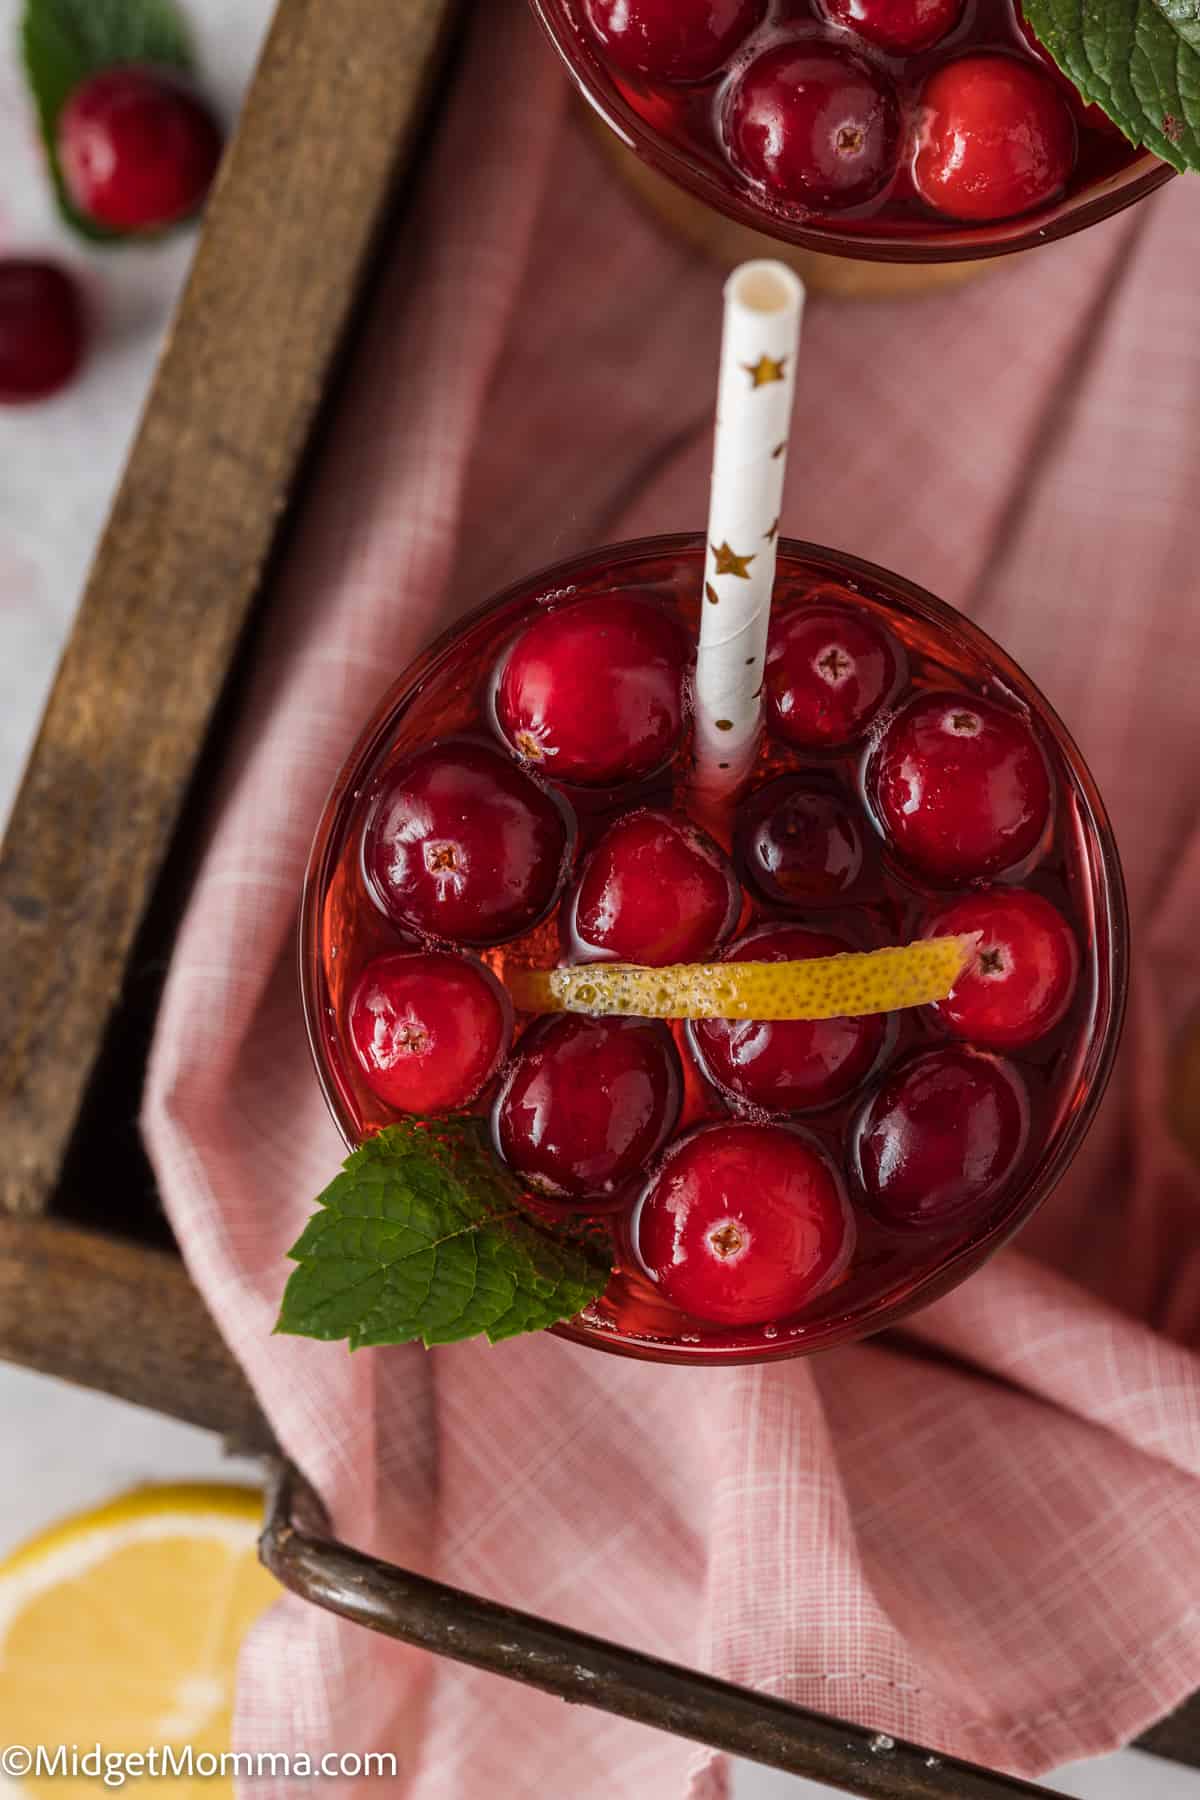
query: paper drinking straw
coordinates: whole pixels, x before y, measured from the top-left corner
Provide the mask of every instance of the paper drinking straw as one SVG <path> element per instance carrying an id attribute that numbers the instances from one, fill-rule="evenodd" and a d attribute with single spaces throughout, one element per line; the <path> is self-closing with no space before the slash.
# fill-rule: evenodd
<path id="1" fill-rule="evenodd" d="M 759 741 L 762 710 L 761 694 L 804 293 L 800 278 L 777 260 L 745 262 L 726 282 L 704 588 L 695 685 L 695 784 L 701 800 L 711 808 L 732 797 L 751 769 Z"/>

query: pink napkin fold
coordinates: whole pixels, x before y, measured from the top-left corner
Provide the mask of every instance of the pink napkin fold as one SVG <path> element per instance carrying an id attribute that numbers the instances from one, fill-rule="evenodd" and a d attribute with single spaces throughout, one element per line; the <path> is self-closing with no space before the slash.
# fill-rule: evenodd
<path id="1" fill-rule="evenodd" d="M 778 1367 L 707 1372 L 640 1366 L 538 1336 L 504 1345 L 346 1352 L 270 1335 L 294 1237 L 342 1152 L 309 1068 L 294 976 L 294 917 L 305 856 L 329 781 L 377 695 L 438 627 L 516 575 L 589 544 L 703 523 L 722 274 L 667 238 L 629 201 L 569 107 L 564 82 L 520 0 L 482 7 L 414 209 L 397 241 L 271 615 L 201 872 L 169 976 L 144 1120 L 168 1208 L 193 1273 L 286 1446 L 327 1499 L 339 1534 L 386 1557 L 587 1629 L 999 1767 L 1030 1773 L 1117 1745 L 1200 1685 L 1200 1180 L 1164 1127 L 1164 1065 L 1172 1039 L 1200 1000 L 1200 767 L 1193 753 L 1200 646 L 1194 519 L 1200 480 L 1200 187 L 1186 180 L 1103 228 L 1015 260 L 958 292 L 914 303 L 810 305 L 784 528 L 890 564 L 980 618 L 1046 688 L 1079 738 L 1110 804 L 1126 861 L 1136 935 L 1131 1015 L 1117 1077 L 1085 1152 L 1020 1243 L 894 1339 Z M 397 1751 L 410 1800 L 558 1793 L 713 1800 L 727 1792 L 722 1762 L 675 1740 L 408 1651 L 287 1599 L 253 1634 L 242 1657 L 238 1747 Z"/>

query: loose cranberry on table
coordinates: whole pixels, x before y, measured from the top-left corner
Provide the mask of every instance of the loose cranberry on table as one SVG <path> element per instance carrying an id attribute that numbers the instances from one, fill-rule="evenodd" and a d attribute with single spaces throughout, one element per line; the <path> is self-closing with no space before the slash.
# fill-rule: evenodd
<path id="1" fill-rule="evenodd" d="M 612 61 L 626 72 L 668 82 L 701 81 L 718 73 L 729 57 L 765 16 L 768 0 L 582 0 L 586 19 Z"/>
<path id="2" fill-rule="evenodd" d="M 1051 812 L 1051 783 L 1045 757 L 1025 717 L 994 701 L 973 695 L 938 692 L 917 695 L 891 719 L 869 763 L 867 790 L 884 835 L 904 858 L 937 882 L 952 882 L 992 875 L 1021 862 L 1039 845 Z"/>
<path id="3" fill-rule="evenodd" d="M 979 933 L 979 942 L 972 962 L 948 998 L 930 1009 L 955 1034 L 987 1047 L 1013 1048 L 1033 1042 L 1054 1027 L 1065 1014 L 1073 996 L 1079 968 L 1079 954 L 1071 928 L 1056 907 L 1039 894 L 1019 889 L 994 888 L 966 897 L 941 914 L 925 934 L 931 936 Z"/>
<path id="4" fill-rule="evenodd" d="M 710 1080 L 733 1100 L 773 1113 L 794 1113 L 840 1102 L 859 1086 L 876 1063 L 885 1038 L 886 1024 L 880 1015 L 815 1021 L 758 1021 L 716 1018 L 693 1022 L 688 1030 L 697 1061 Z M 842 938 L 792 925 L 767 925 L 750 932 L 725 954 L 724 961 L 796 961 L 842 954 L 855 947 Z"/>
<path id="5" fill-rule="evenodd" d="M 208 106 L 170 70 L 130 66 L 107 69 L 85 79 L 67 99 L 56 128 L 58 157 L 66 189 L 77 210 L 95 224 L 118 233 L 157 232 L 189 217 L 200 208 L 214 177 L 222 151 L 222 134 Z"/>
<path id="6" fill-rule="evenodd" d="M 588 859 L 576 893 L 573 920 L 575 934 L 583 949 L 606 953 L 617 960 L 654 966 L 710 959 L 734 928 L 741 908 L 741 892 L 728 857 L 705 832 L 685 818 L 650 809 L 639 809 L 617 820 L 603 834 Z"/>
<path id="7" fill-rule="evenodd" d="M 783 776 L 755 791 L 738 809 L 736 840 L 737 857 L 748 880 L 763 898 L 779 906 L 824 907 L 838 904 L 854 888 L 862 870 L 864 858 L 863 835 L 855 812 L 840 795 L 796 777 Z"/>
<path id="8" fill-rule="evenodd" d="M 765 700 L 768 728 L 780 741 L 801 749 L 838 750 L 860 740 L 897 685 L 904 658 L 893 637 L 864 612 L 856 613 L 842 605 L 817 603 L 788 608 L 771 622 L 765 671 Z"/>
<path id="9" fill-rule="evenodd" d="M 962 16 L 965 0 L 822 0 L 821 9 L 830 22 L 844 27 L 883 49 L 898 55 L 916 52 L 932 46 L 956 27 Z"/>
<path id="10" fill-rule="evenodd" d="M 21 404 L 43 400 L 66 385 L 78 370 L 83 356 L 86 332 L 84 314 L 77 283 L 63 269 L 44 261 L 0 258 L 0 403 Z"/>
<path id="11" fill-rule="evenodd" d="M 495 702 L 497 726 L 507 745 L 551 780 L 601 786 L 638 780 L 658 770 L 677 749 L 684 723 L 683 685 L 690 654 L 689 642 L 677 622 L 651 600 L 631 594 L 609 594 L 582 599 L 548 612 L 525 628 L 503 659 L 497 681 Z"/>
<path id="12" fill-rule="evenodd" d="M 855 1240 L 854 1221 L 835 1170 L 819 1150 L 791 1129 L 773 1124 L 729 1123 L 702 1128 L 669 1150 L 635 1210 L 633 1229 L 636 1250 L 643 1267 L 667 1300 L 699 1319 L 734 1325 L 786 1319 L 834 1282 L 848 1263 Z"/>
<path id="13" fill-rule="evenodd" d="M 963 1046 L 948 1046 L 919 1054 L 888 1077 L 870 1102 L 858 1124 L 856 1150 L 862 1184 L 875 1212 L 887 1222 L 903 1225 L 935 1225 L 958 1219 L 968 1208 L 981 1208 L 997 1198 L 1018 1166 L 1030 1129 L 1028 1100 L 1020 1074 L 1005 1061 Z"/>
<path id="14" fill-rule="evenodd" d="M 362 1075 L 374 1094 L 396 1112 L 435 1115 L 471 1104 L 495 1073 L 509 1046 L 512 1012 L 503 988 L 482 964 L 454 953 L 382 954 L 367 965 L 353 990 L 348 1013 L 351 1040 Z"/>
<path id="15" fill-rule="evenodd" d="M 724 106 L 723 129 L 728 155 L 742 174 L 764 186 L 773 198 L 818 209 L 858 206 L 878 195 L 895 174 L 900 144 L 900 110 L 896 94 L 886 76 L 856 56 L 806 36 L 769 49 L 753 60 L 736 78 Z"/>
<path id="16" fill-rule="evenodd" d="M 1033 63 L 1002 54 L 964 56 L 937 69 L 922 88 L 918 104 L 919 126 L 912 176 L 918 193 L 931 206 L 946 215 L 966 221 L 1003 220 L 1044 204 L 1061 192 L 1074 169 L 1077 133 L 1069 108 L 1054 82 Z"/>
<path id="17" fill-rule="evenodd" d="M 442 740 L 413 753 L 389 771 L 369 815 L 363 838 L 363 868 L 379 904 L 397 923 L 424 935 L 469 945 L 492 945 L 512 938 L 535 924 L 551 907 L 563 882 L 573 836 L 567 809 L 497 749 L 476 742 Z"/>
<path id="18" fill-rule="evenodd" d="M 539 1020 L 521 1039 L 517 1057 L 494 1107 L 495 1138 L 506 1163 L 543 1195 L 570 1201 L 605 1202 L 660 1149 L 678 1122 L 682 1096 L 682 1072 L 672 1036 L 663 1024 L 642 1020 L 569 1016 Z"/>

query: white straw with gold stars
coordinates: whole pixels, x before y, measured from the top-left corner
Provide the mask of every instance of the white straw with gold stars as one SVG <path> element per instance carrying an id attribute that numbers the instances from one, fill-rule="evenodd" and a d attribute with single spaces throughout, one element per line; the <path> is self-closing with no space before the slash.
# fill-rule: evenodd
<path id="1" fill-rule="evenodd" d="M 757 750 L 762 712 L 761 694 L 798 349 L 805 290 L 797 276 L 779 261 L 761 260 L 739 265 L 726 282 L 713 468 L 695 690 L 696 785 L 700 796 L 715 805 L 733 794 L 749 772 Z"/>

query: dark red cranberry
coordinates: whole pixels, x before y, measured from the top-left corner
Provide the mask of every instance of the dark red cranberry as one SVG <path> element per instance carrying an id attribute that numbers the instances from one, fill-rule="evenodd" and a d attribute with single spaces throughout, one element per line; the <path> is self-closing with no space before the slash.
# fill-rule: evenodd
<path id="1" fill-rule="evenodd" d="M 898 55 L 911 54 L 930 47 L 955 29 L 961 18 L 965 0 L 821 0 L 821 9 L 830 21 L 847 28 L 873 44 Z"/>
<path id="2" fill-rule="evenodd" d="M 786 743 L 802 749 L 840 749 L 861 738 L 897 685 L 903 657 L 891 635 L 867 616 L 842 605 L 819 603 L 794 606 L 773 621 L 769 637 L 765 676 L 766 719 L 773 734 Z"/>
<path id="3" fill-rule="evenodd" d="M 823 907 L 837 904 L 855 887 L 865 859 L 862 834 L 856 814 L 837 794 L 807 785 L 802 779 L 784 776 L 761 787 L 739 809 L 737 824 L 737 851 L 744 870 L 753 887 L 770 903 L 800 907 Z"/>
<path id="4" fill-rule="evenodd" d="M 1046 760 L 1025 717 L 991 700 L 963 694 L 939 692 L 919 695 L 898 712 L 886 728 L 868 769 L 868 790 L 879 821 L 897 850 L 923 873 L 939 881 L 963 880 L 997 873 L 1027 858 L 1042 838 L 1051 810 L 1051 785 Z"/>
<path id="5" fill-rule="evenodd" d="M 772 1124 L 724 1123 L 702 1129 L 671 1148 L 634 1211 L 633 1231 L 636 1250 L 645 1270 L 669 1301 L 699 1319 L 730 1325 L 756 1324 L 789 1317 L 837 1280 L 851 1257 L 855 1238 L 854 1222 L 837 1174 L 821 1152 L 792 1130 Z"/>
<path id="6" fill-rule="evenodd" d="M 1048 202 L 1063 190 L 1074 166 L 1077 136 L 1071 113 L 1053 81 L 1030 61 L 991 53 L 957 58 L 933 72 L 920 94 L 918 106 L 919 127 L 913 167 L 914 186 L 928 205 L 951 217 L 972 222 L 1006 219 Z"/>
<path id="7" fill-rule="evenodd" d="M 199 209 L 211 185 L 222 151 L 222 135 L 208 107 L 172 72 L 157 68 L 127 66 L 107 69 L 85 79 L 71 94 L 60 114 L 57 130 L 58 158 L 69 197 L 80 213 L 103 228 L 122 233 L 156 232 L 187 218 Z"/>
<path id="8" fill-rule="evenodd" d="M 980 934 L 973 961 L 948 998 L 932 1007 L 933 1012 L 957 1035 L 993 1048 L 1019 1047 L 1038 1039 L 1062 1019 L 1070 1003 L 1078 976 L 1079 958 L 1073 933 L 1060 912 L 1044 897 L 1026 890 L 994 888 L 964 898 L 938 917 L 925 935 Z"/>
<path id="9" fill-rule="evenodd" d="M 364 871 L 380 905 L 397 922 L 422 934 L 463 944 L 493 945 L 522 933 L 549 911 L 565 876 L 571 838 L 568 815 L 554 799 L 495 748 L 468 742 L 440 741 L 410 755 L 389 772 L 369 816 L 363 843 Z"/>
<path id="10" fill-rule="evenodd" d="M 1019 1073 L 1006 1062 L 962 1046 L 949 1046 L 920 1054 L 886 1080 L 858 1122 L 856 1149 L 863 1184 L 874 1208 L 887 1222 L 905 1225 L 938 1224 L 995 1199 L 1017 1166 L 1027 1141 L 1029 1118 L 1027 1097 Z"/>
<path id="11" fill-rule="evenodd" d="M 608 57 L 624 72 L 666 82 L 701 81 L 719 73 L 740 44 L 765 16 L 767 0 L 583 0 L 584 15 Z"/>
<path id="12" fill-rule="evenodd" d="M 574 930 L 583 949 L 603 952 L 618 960 L 654 966 L 709 959 L 733 929 L 741 909 L 741 892 L 727 856 L 708 835 L 684 818 L 644 808 L 616 820 L 601 837 L 588 860 L 576 894 Z"/>
<path id="13" fill-rule="evenodd" d="M 795 1113 L 842 1100 L 863 1081 L 879 1057 L 887 1027 L 882 1015 L 817 1021 L 754 1021 L 716 1018 L 694 1022 L 689 1028 L 692 1047 L 705 1074 L 733 1100 L 774 1113 Z M 746 935 L 726 954 L 725 961 L 789 961 L 841 954 L 854 947 L 839 937 L 784 924 L 762 926 Z"/>
<path id="14" fill-rule="evenodd" d="M 82 361 L 85 339 L 84 314 L 76 284 L 64 270 L 44 261 L 0 258 L 0 404 L 20 404 L 44 399 L 68 384 Z"/>
<path id="15" fill-rule="evenodd" d="M 683 682 L 689 655 L 687 638 L 678 623 L 651 600 L 631 594 L 610 594 L 582 599 L 544 614 L 522 632 L 502 662 L 496 689 L 496 716 L 500 733 L 511 748 L 548 778 L 569 783 L 606 786 L 639 780 L 661 767 L 676 750 L 683 728 Z"/>
<path id="16" fill-rule="evenodd" d="M 373 1093 L 394 1111 L 432 1116 L 469 1105 L 492 1077 L 508 1049 L 512 1013 L 502 986 L 481 963 L 447 952 L 396 953 L 379 956 L 366 966 L 354 989 L 349 1006 L 349 1035 L 363 1075 Z"/>
<path id="17" fill-rule="evenodd" d="M 677 1124 L 682 1098 L 682 1073 L 675 1045 L 667 1027 L 647 1020 L 566 1016 L 540 1020 L 521 1039 L 518 1055 L 493 1112 L 496 1138 L 505 1161 L 538 1191 L 557 1200 L 607 1202 L 661 1147 Z"/>
<path id="18" fill-rule="evenodd" d="M 1018 5 L 1016 9 L 1016 23 L 1030 49 L 1045 69 L 1080 121 L 1091 129 L 1120 137 L 1121 131 L 1098 104 L 1085 102 L 1079 91 L 1056 63 L 1050 53 L 1040 42 Z"/>
<path id="19" fill-rule="evenodd" d="M 808 37 L 768 49 L 749 64 L 733 84 L 725 109 L 723 126 L 727 153 L 743 175 L 764 185 L 775 199 L 818 210 L 854 207 L 876 196 L 895 173 L 900 141 L 900 111 L 895 92 L 886 77 L 859 58 Z"/>

